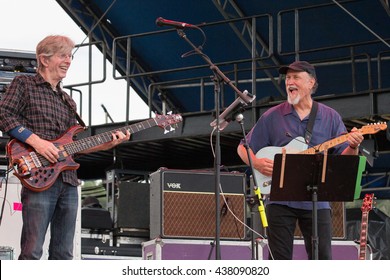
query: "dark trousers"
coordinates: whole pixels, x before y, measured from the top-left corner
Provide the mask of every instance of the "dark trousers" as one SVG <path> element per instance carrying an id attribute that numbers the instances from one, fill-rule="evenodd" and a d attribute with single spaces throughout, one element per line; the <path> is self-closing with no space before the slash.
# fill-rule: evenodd
<path id="1" fill-rule="evenodd" d="M 303 235 L 305 244 L 305 248 L 308 255 L 308 259 L 313 259 L 312 254 L 312 211 L 293 208 L 283 205 L 273 204 L 269 204 L 266 209 L 267 218 L 268 222 L 267 235 L 270 252 L 270 259 L 281 260 L 291 260 L 293 255 L 293 248 L 294 234 L 297 222 Z M 332 253 L 331 246 L 332 234 L 331 211 L 330 209 L 322 209 L 318 211 L 318 258 L 324 260 L 328 260 L 332 259 Z"/>
<path id="2" fill-rule="evenodd" d="M 62 182 L 61 176 L 50 188 L 41 192 L 35 192 L 25 188 L 22 189 L 21 199 L 23 204 L 22 212 L 23 224 L 21 238 L 21 252 L 18 259 L 25 260 L 35 260 L 40 259 L 43 253 L 43 247 L 47 230 L 50 225 L 50 237 L 49 254 L 48 259 L 59 260 L 66 260 L 73 259 L 73 246 L 78 206 L 78 188 Z"/>

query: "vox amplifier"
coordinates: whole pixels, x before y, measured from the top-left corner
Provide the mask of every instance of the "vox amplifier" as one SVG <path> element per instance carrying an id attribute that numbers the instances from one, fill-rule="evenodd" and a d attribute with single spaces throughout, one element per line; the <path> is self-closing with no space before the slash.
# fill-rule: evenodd
<path id="1" fill-rule="evenodd" d="M 160 169 L 150 175 L 150 235 L 151 239 L 159 237 L 176 238 L 207 239 L 214 238 L 216 234 L 216 219 L 215 172 Z M 220 239 L 227 239 L 238 240 L 245 239 L 246 233 L 245 229 L 246 217 L 245 192 L 245 174 L 239 173 L 229 173 L 221 172 L 220 181 L 221 189 L 218 210 L 220 213 Z"/>

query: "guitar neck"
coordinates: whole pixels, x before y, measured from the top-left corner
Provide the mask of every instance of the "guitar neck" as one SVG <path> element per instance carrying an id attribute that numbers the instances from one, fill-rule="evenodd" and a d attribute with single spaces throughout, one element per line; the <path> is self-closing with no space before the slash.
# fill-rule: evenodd
<path id="1" fill-rule="evenodd" d="M 368 216 L 368 212 L 363 212 L 362 215 L 361 225 L 360 242 L 359 259 L 361 260 L 365 260 L 366 258 L 367 239 L 367 232 Z"/>
<path id="2" fill-rule="evenodd" d="M 340 144 L 344 143 L 348 138 L 348 134 L 346 134 L 330 140 L 329 140 L 318 145 L 312 147 L 308 149 L 301 152 L 299 153 L 302 154 L 314 154 L 319 152 L 323 152 L 324 150 L 329 149 Z"/>
<path id="3" fill-rule="evenodd" d="M 348 135 L 350 134 L 345 134 L 340 136 L 322 143 L 318 145 L 311 147 L 310 148 L 306 150 L 301 152 L 301 154 L 314 154 L 319 152 L 323 152 L 324 150 L 329 149 L 345 142 L 348 140 Z M 367 125 L 358 130 L 362 135 L 368 134 L 373 134 L 378 132 L 387 128 L 387 125 L 383 123 L 368 125 Z"/>
<path id="4" fill-rule="evenodd" d="M 154 126 L 158 123 L 153 119 L 149 119 L 144 121 L 134 124 L 109 131 L 96 135 L 87 137 L 70 143 L 64 145 L 64 148 L 69 155 L 71 155 L 85 151 L 92 148 L 111 141 L 112 139 L 112 134 L 118 131 L 122 131 L 125 135 L 127 130 L 132 134 Z"/>

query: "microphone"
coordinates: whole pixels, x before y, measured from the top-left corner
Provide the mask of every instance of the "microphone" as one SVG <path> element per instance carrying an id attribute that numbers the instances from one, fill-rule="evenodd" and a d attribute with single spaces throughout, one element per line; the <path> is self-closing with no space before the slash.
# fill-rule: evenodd
<path id="1" fill-rule="evenodd" d="M 160 27 L 165 26 L 171 26 L 175 28 L 181 29 L 188 28 L 198 28 L 197 26 L 190 24 L 187 23 L 174 21 L 165 19 L 161 17 L 160 17 L 156 19 L 156 25 Z"/>
<path id="2" fill-rule="evenodd" d="M 236 115 L 235 118 L 237 122 L 241 122 L 244 118 L 243 114 L 241 113 L 240 113 Z"/>
<path id="3" fill-rule="evenodd" d="M 222 130 L 227 126 L 230 121 L 231 121 L 232 117 L 231 115 L 239 114 L 244 111 L 243 107 L 247 105 L 253 101 L 256 97 L 256 96 L 250 93 L 246 90 L 243 93 L 247 99 L 248 100 L 244 100 L 240 97 L 237 97 L 234 102 L 229 105 L 218 117 L 219 125 L 220 125 L 219 129 Z M 209 126 L 215 127 L 217 124 L 217 120 L 212 121 Z"/>
<path id="4" fill-rule="evenodd" d="M 114 122 L 114 121 L 110 115 L 107 109 L 104 105 L 105 104 L 101 104 L 101 106 L 103 109 L 105 113 L 106 117 L 106 121 L 107 123 L 107 118 L 109 118 L 113 124 Z"/>
<path id="5" fill-rule="evenodd" d="M 389 128 L 390 124 L 390 121 L 388 121 L 387 124 L 387 129 L 386 136 L 388 141 L 390 141 L 390 126 Z"/>
<path id="6" fill-rule="evenodd" d="M 108 114 L 108 112 L 105 106 L 103 105 L 105 104 L 101 104 L 101 106 L 106 114 L 107 112 Z"/>

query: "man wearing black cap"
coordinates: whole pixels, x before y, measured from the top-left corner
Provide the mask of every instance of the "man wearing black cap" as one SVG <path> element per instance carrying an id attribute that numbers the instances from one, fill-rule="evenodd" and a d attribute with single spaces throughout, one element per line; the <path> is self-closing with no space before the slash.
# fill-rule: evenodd
<path id="1" fill-rule="evenodd" d="M 341 135 L 347 132 L 341 117 L 335 110 L 323 104 L 313 101 L 312 97 L 318 86 L 316 72 L 314 66 L 305 61 L 296 61 L 288 66 L 279 68 L 279 73 L 285 75 L 285 83 L 288 100 L 271 108 L 261 116 L 256 124 L 247 135 L 246 139 L 249 146 L 249 152 L 254 168 L 263 175 L 272 178 L 273 166 L 273 158 L 261 157 L 256 157 L 256 153 L 262 149 L 269 146 L 280 147 L 286 146 L 296 138 L 302 136 L 306 141 L 309 147 L 314 146 Z M 272 201 L 266 200 L 266 213 L 268 222 L 267 235 L 270 252 L 270 259 L 292 259 L 294 234 L 297 221 L 304 238 L 306 251 L 309 259 L 313 259 L 311 239 L 312 235 L 312 201 Z M 331 244 L 332 235 L 330 202 L 317 202 L 318 212 L 317 218 L 318 224 L 318 259 L 332 259 Z M 363 139 L 363 135 L 354 128 L 353 133 L 349 133 L 347 141 L 329 150 L 329 154 L 357 155 L 359 146 Z M 241 141 L 237 151 L 242 160 L 247 164 L 249 163 L 246 150 L 244 146 L 244 141 Z M 310 115 L 314 115 L 314 123 L 310 133 L 306 133 Z M 313 108 L 314 113 L 310 114 Z"/>

